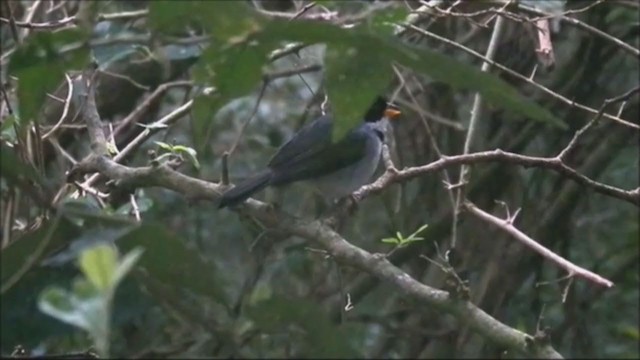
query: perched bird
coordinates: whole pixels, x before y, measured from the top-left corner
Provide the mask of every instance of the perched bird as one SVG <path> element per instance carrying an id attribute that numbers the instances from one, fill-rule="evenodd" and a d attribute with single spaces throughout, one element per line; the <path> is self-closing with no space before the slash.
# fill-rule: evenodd
<path id="1" fill-rule="evenodd" d="M 223 194 L 218 208 L 239 204 L 255 193 L 268 186 L 280 186 L 299 181 L 307 180 L 313 183 L 327 200 L 337 199 L 349 195 L 362 186 L 369 183 L 379 163 L 387 124 L 389 120 L 397 118 L 401 113 L 383 98 L 378 97 L 364 116 L 364 123 L 351 130 L 340 140 L 332 142 L 332 118 L 329 114 L 322 116 L 301 128 L 290 140 L 280 147 L 265 169 L 240 183 Z"/>

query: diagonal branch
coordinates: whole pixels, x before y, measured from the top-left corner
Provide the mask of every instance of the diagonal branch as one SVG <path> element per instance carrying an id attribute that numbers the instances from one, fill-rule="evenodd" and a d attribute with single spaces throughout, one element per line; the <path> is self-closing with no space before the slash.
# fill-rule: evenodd
<path id="1" fill-rule="evenodd" d="M 465 52 L 490 64 L 496 68 L 531 85 L 558 100 L 570 106 L 575 107 L 595 115 L 600 112 L 592 108 L 569 99 L 562 95 L 505 66 L 490 59 L 470 48 L 451 40 L 411 24 L 398 24 L 404 29 L 409 29 L 423 35 L 437 40 L 457 48 Z M 640 125 L 634 123 L 620 118 L 619 116 L 615 116 L 604 112 L 602 116 L 619 124 L 632 128 L 636 130 L 640 130 Z"/>
<path id="2" fill-rule="evenodd" d="M 536 358 L 562 358 L 548 343 L 537 342 L 536 338 L 502 323 L 468 301 L 452 297 L 449 293 L 424 285 L 388 261 L 384 255 L 372 254 L 350 243 L 326 225 L 319 221 L 304 221 L 277 210 L 265 203 L 250 199 L 238 211 L 253 217 L 269 228 L 274 228 L 287 233 L 300 236 L 318 244 L 328 251 L 336 260 L 360 269 L 393 285 L 401 292 L 426 306 L 435 307 L 453 315 L 461 322 L 502 347 Z M 159 164 L 143 167 L 130 167 L 119 164 L 99 151 L 107 146 L 95 104 L 91 97 L 95 94 L 88 92 L 89 97 L 81 114 L 87 124 L 92 144 L 93 155 L 87 157 L 69 172 L 70 178 L 92 172 L 97 172 L 120 183 L 135 187 L 160 187 L 173 190 L 191 199 L 200 199 L 215 200 L 219 198 L 223 186 L 188 176 L 173 170 L 167 165 Z"/>
<path id="3" fill-rule="evenodd" d="M 577 276 L 585 279 L 597 284 L 608 288 L 613 286 L 612 282 L 588 270 L 576 265 L 556 254 L 525 234 L 514 226 L 510 219 L 500 219 L 482 210 L 469 201 L 465 201 L 464 206 L 470 213 L 483 220 L 498 227 L 498 228 L 512 236 L 519 241 L 568 272 L 569 277 Z"/>

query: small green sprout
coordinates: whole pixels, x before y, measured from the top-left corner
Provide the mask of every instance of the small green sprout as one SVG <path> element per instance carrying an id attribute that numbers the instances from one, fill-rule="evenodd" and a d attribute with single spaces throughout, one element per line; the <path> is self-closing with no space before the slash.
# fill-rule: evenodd
<path id="1" fill-rule="evenodd" d="M 395 245 L 395 249 L 404 247 L 411 243 L 424 240 L 424 238 L 417 236 L 420 233 L 425 230 L 428 226 L 427 224 L 423 225 L 417 230 L 413 233 L 407 237 L 404 237 L 400 232 L 396 232 L 396 236 L 394 237 L 385 238 L 381 240 L 384 243 L 391 244 Z"/>
<path id="2" fill-rule="evenodd" d="M 197 159 L 197 153 L 195 149 L 182 145 L 172 145 L 164 142 L 156 141 L 155 142 L 159 147 L 168 152 L 161 155 L 155 160 L 161 160 L 162 158 L 170 156 L 175 154 L 176 155 L 186 154 L 196 169 L 200 169 L 200 165 Z"/>

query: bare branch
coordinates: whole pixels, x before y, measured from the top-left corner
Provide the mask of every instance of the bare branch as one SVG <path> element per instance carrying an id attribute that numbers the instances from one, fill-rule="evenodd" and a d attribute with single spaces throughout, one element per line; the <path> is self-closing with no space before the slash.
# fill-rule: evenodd
<path id="1" fill-rule="evenodd" d="M 519 9 L 523 10 L 530 13 L 548 18 L 557 18 L 561 20 L 593 34 L 613 43 L 617 46 L 636 57 L 640 57 L 640 50 L 626 43 L 619 39 L 583 22 L 575 18 L 567 16 L 567 13 L 558 15 L 549 13 L 518 3 L 517 5 Z"/>
<path id="2" fill-rule="evenodd" d="M 68 17 L 55 21 L 46 22 L 38 23 L 33 23 L 29 21 L 15 21 L 15 26 L 28 29 L 57 29 L 69 26 L 70 25 L 75 25 L 76 19 L 73 15 L 72 17 Z M 0 17 L 0 22 L 2 23 L 11 24 L 11 21 L 12 20 Z"/>
<path id="3" fill-rule="evenodd" d="M 478 152 L 465 155 L 447 156 L 425 165 L 407 168 L 393 173 L 387 172 L 371 184 L 363 187 L 357 191 L 358 198 L 363 198 L 371 194 L 379 193 L 393 183 L 403 182 L 430 172 L 438 171 L 446 167 L 464 164 L 476 164 L 490 162 L 498 162 L 509 163 L 529 167 L 536 167 L 552 170 L 584 186 L 590 187 L 596 192 L 622 200 L 640 207 L 640 188 L 633 190 L 625 190 L 601 183 L 591 179 L 565 164 L 558 157 L 535 157 L 512 153 L 497 149 L 492 151 Z"/>
<path id="4" fill-rule="evenodd" d="M 451 314 L 491 341 L 510 349 L 539 358 L 562 358 L 550 345 L 529 346 L 532 336 L 503 324 L 470 302 L 451 298 L 447 292 L 432 288 L 419 282 L 392 264 L 382 255 L 372 254 L 350 243 L 320 221 L 302 221 L 277 210 L 265 203 L 249 199 L 238 211 L 253 217 L 268 227 L 303 237 L 320 245 L 334 258 L 339 261 L 367 272 L 395 286 L 403 293 L 417 300 Z M 157 186 L 173 190 L 192 199 L 204 199 L 213 200 L 218 198 L 223 190 L 222 186 L 184 175 L 163 165 L 134 168 L 121 165 L 103 156 L 91 156 L 77 166 L 72 172 L 76 174 L 97 171 L 111 179 L 118 180 L 140 187 L 152 187 Z"/>
<path id="5" fill-rule="evenodd" d="M 455 47 L 468 53 L 489 63 L 493 66 L 531 85 L 566 104 L 594 114 L 598 114 L 597 110 L 573 101 L 536 82 L 531 79 L 516 72 L 505 66 L 498 63 L 467 47 L 456 42 L 440 36 L 411 24 L 407 25 L 403 24 L 398 24 L 404 28 L 412 30 L 424 35 L 435 39 Z M 630 122 L 613 115 L 605 113 L 601 116 L 620 124 L 640 131 L 640 125 Z"/>
<path id="6" fill-rule="evenodd" d="M 482 106 L 483 98 L 479 92 L 475 94 L 468 127 L 463 149 L 463 154 L 468 154 L 472 143 L 475 139 L 475 133 L 479 123 L 482 111 Z M 499 42 L 504 26 L 505 19 L 501 16 L 498 16 L 495 23 L 485 57 L 487 60 L 481 65 L 481 72 L 489 72 L 493 58 L 498 47 Z M 464 195 L 463 193 L 464 187 L 460 186 L 455 191 L 455 205 L 453 211 L 451 248 L 455 249 L 457 241 L 457 230 L 459 218 L 459 214 Z M 458 180 L 458 184 L 464 184 L 468 182 L 468 168 L 464 163 L 461 167 Z"/>
<path id="7" fill-rule="evenodd" d="M 612 282 L 590 271 L 576 265 L 556 254 L 525 234 L 515 227 L 511 221 L 498 218 L 482 210 L 469 201 L 465 201 L 464 206 L 470 213 L 483 220 L 496 226 L 527 246 L 565 270 L 569 273 L 569 276 L 578 276 L 601 286 L 610 287 L 614 286 Z"/>
<path id="8" fill-rule="evenodd" d="M 302 221 L 277 210 L 265 203 L 249 199 L 237 210 L 253 217 L 266 227 L 280 230 L 292 235 L 297 235 L 319 244 L 330 253 L 333 258 L 371 274 L 395 286 L 403 293 L 419 301 L 451 314 L 487 338 L 501 346 L 536 358 L 562 358 L 548 343 L 531 346 L 534 337 L 503 324 L 470 302 L 451 298 L 447 292 L 432 288 L 419 282 L 391 263 L 382 255 L 372 254 L 350 243 L 320 221 Z M 203 199 L 216 200 L 221 194 L 223 186 L 184 175 L 163 164 L 135 168 L 121 165 L 105 156 L 101 151 L 105 144 L 104 134 L 98 136 L 102 131 L 101 122 L 97 115 L 95 101 L 90 98 L 86 101 L 86 110 L 82 112 L 91 137 L 93 154 L 85 159 L 70 171 L 69 178 L 96 171 L 109 178 L 136 187 L 152 187 L 157 186 L 176 191 L 191 199 Z M 102 147 L 94 144 L 99 142 L 103 142 Z M 89 96 L 95 95 L 90 91 Z"/>

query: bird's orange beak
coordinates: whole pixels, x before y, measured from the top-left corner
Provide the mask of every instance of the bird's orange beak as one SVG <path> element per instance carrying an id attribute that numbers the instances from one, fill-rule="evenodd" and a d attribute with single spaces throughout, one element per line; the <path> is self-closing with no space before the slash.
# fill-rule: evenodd
<path id="1" fill-rule="evenodd" d="M 399 110 L 391 108 L 387 108 L 384 113 L 385 117 L 391 120 L 397 119 L 401 114 L 401 113 Z"/>

